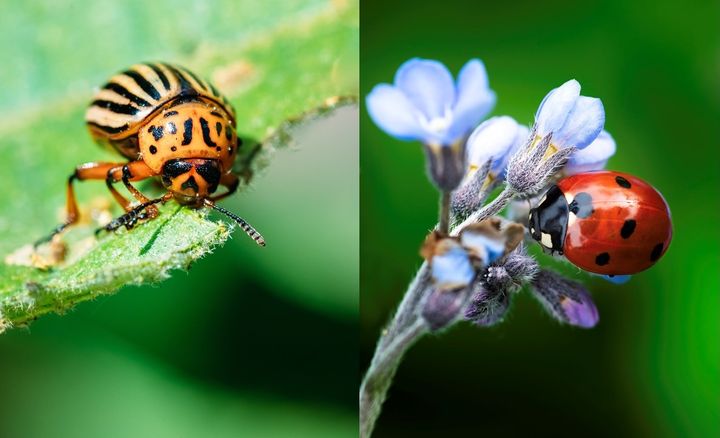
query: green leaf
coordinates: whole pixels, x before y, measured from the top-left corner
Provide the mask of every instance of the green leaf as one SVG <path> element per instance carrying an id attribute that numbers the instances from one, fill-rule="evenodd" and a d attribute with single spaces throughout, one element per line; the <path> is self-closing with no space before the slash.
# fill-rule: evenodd
<path id="1" fill-rule="evenodd" d="M 97 84 L 127 65 L 117 65 L 100 77 L 97 59 L 83 56 L 84 47 L 58 47 L 43 39 L 49 60 L 43 75 L 16 75 L 14 83 L 25 81 L 38 92 L 25 97 L 23 87 L 0 90 L 1 109 L 13 103 L 13 111 L 6 110 L 0 126 L 0 153 L 4 157 L 0 181 L 7 196 L 0 206 L 0 256 L 6 261 L 0 264 L 0 331 L 8 326 L 24 325 L 46 312 L 62 312 L 77 303 L 113 291 L 126 284 L 152 283 L 167 277 L 172 269 L 187 269 L 192 262 L 226 240 L 231 232 L 225 223 L 208 220 L 203 212 L 182 208 L 172 202 L 161 208 L 161 216 L 130 231 L 101 236 L 96 242 L 91 234 L 99 224 L 89 219 L 62 236 L 68 245 L 64 263 L 45 269 L 15 265 L 31 263 L 27 244 L 46 234 L 64 218 L 65 182 L 75 166 L 88 161 L 119 161 L 119 157 L 107 153 L 93 145 L 82 124 L 84 109 L 92 94 L 91 78 Z M 179 63 L 214 81 L 230 99 L 237 110 L 239 134 L 247 139 L 260 141 L 261 148 L 248 147 L 236 164 L 236 171 L 258 173 L 270 164 L 275 149 L 289 144 L 295 127 L 357 99 L 358 13 L 356 2 L 267 2 L 264 15 L 255 4 L 252 14 L 242 17 L 230 1 L 223 10 L 197 19 L 220 22 L 218 29 L 210 29 L 207 36 L 194 45 L 182 38 L 166 40 L 165 50 L 159 52 L 148 42 L 135 42 L 140 58 L 131 59 L 128 64 L 154 58 Z M 75 184 L 80 206 L 85 212 L 106 214 L 109 195 L 102 183 L 90 182 Z M 61 79 L 73 62 L 81 66 L 74 72 L 81 77 L 63 94 L 45 84 L 58 84 L 53 75 L 55 67 Z M 137 20 L 139 27 L 152 25 L 152 15 L 132 17 L 132 8 L 118 19 Z M 90 32 L 98 23 L 77 23 L 76 33 Z M 243 35 L 238 39 L 226 38 L 232 33 L 228 21 Z M 158 191 L 153 185 L 141 185 L 141 190 L 150 193 Z M 172 11 L 172 2 L 160 2 Z M 121 212 L 115 207 L 111 213 L 117 216 Z M 40 28 L 37 35 L 43 36 L 46 29 Z"/>

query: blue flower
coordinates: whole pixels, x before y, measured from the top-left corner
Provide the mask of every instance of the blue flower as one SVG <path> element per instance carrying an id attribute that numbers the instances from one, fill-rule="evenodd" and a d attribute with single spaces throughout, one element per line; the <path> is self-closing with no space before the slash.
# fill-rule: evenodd
<path id="1" fill-rule="evenodd" d="M 604 169 L 608 159 L 616 152 L 616 144 L 613 138 L 608 132 L 603 130 L 594 141 L 584 148 L 573 153 L 569 159 L 564 169 L 565 173 L 568 175 Z"/>
<path id="2" fill-rule="evenodd" d="M 581 85 L 575 80 L 570 80 L 547 94 L 541 103 L 536 113 L 535 119 L 538 129 L 537 135 L 541 138 L 548 134 L 552 133 L 552 145 L 557 149 L 572 147 L 583 149 L 589 145 L 598 137 L 604 126 L 605 116 L 603 105 L 600 99 L 580 95 Z"/>
<path id="3" fill-rule="evenodd" d="M 485 121 L 474 130 L 467 141 L 467 157 L 469 169 L 465 179 L 471 178 L 475 171 L 483 166 L 488 160 L 492 160 L 490 174 L 496 178 L 504 178 L 505 169 L 511 156 L 526 140 L 529 134 L 529 129 L 515 121 L 511 116 L 498 116 Z"/>
<path id="4" fill-rule="evenodd" d="M 476 272 L 471 262 L 469 253 L 458 243 L 451 239 L 444 239 L 439 242 L 434 250 L 435 254 L 431 260 L 431 275 L 436 287 L 440 290 L 448 290 L 468 286 L 475 279 Z"/>
<path id="5" fill-rule="evenodd" d="M 415 58 L 407 61 L 397 71 L 393 84 L 380 84 L 374 87 L 366 100 L 369 115 L 380 128 L 390 135 L 402 140 L 419 140 L 426 144 L 449 146 L 463 139 L 493 108 L 496 98 L 495 93 L 489 89 L 487 74 L 483 63 L 477 59 L 470 60 L 461 70 L 455 84 L 449 70 L 440 62 Z"/>

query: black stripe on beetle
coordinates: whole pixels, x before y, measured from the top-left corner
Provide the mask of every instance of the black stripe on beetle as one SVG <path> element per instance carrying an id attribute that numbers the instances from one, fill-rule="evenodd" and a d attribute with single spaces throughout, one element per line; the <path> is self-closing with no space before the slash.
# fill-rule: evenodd
<path id="1" fill-rule="evenodd" d="M 149 102 L 136 95 L 128 90 L 123 86 L 119 84 L 113 82 L 109 82 L 102 88 L 112 91 L 121 96 L 142 107 L 148 107 L 152 105 Z"/>
<path id="2" fill-rule="evenodd" d="M 88 121 L 87 124 L 91 126 L 95 127 L 109 134 L 116 134 L 124 131 L 128 129 L 129 125 L 127 124 L 117 127 L 108 126 L 99 124 L 95 122 Z"/>
<path id="3" fill-rule="evenodd" d="M 178 112 L 176 111 L 169 111 L 163 114 L 165 118 L 173 116 L 178 114 Z"/>
<path id="4" fill-rule="evenodd" d="M 184 123 L 184 129 L 182 145 L 187 145 L 191 143 L 193 135 L 192 132 L 193 124 L 193 120 L 189 117 Z"/>
<path id="5" fill-rule="evenodd" d="M 211 147 L 215 147 L 217 146 L 214 142 L 210 137 L 210 131 L 208 123 L 205 119 L 201 117 L 200 119 L 200 123 L 204 142 L 205 142 L 207 146 Z"/>
<path id="6" fill-rule="evenodd" d="M 159 100 L 161 95 L 155 87 L 142 75 L 136 71 L 132 70 L 124 71 L 123 74 L 133 79 L 137 84 L 143 91 L 154 99 Z"/>
<path id="7" fill-rule="evenodd" d="M 631 219 L 624 221 L 620 234 L 623 239 L 627 239 L 632 235 L 635 230 L 636 226 L 636 221 L 632 219 Z"/>
<path id="8" fill-rule="evenodd" d="M 139 112 L 139 108 L 129 104 L 118 104 L 118 103 L 106 100 L 95 100 L 90 105 L 110 110 L 112 112 L 119 114 L 135 115 Z"/>
<path id="9" fill-rule="evenodd" d="M 151 154 L 155 154 L 157 153 L 157 149 L 156 146 L 152 145 L 149 148 L 149 150 Z"/>
<path id="10" fill-rule="evenodd" d="M 653 249 L 650 256 L 650 260 L 654 262 L 658 260 L 660 257 L 662 253 L 664 245 L 663 243 L 658 243 Z"/>
<path id="11" fill-rule="evenodd" d="M 159 141 L 164 135 L 164 126 L 159 126 L 157 127 L 153 125 L 148 128 L 148 133 L 151 133 L 156 141 Z"/>
<path id="12" fill-rule="evenodd" d="M 216 126 L 215 124 L 217 135 L 220 136 L 222 131 L 222 123 L 220 122 L 216 122 Z"/>
<path id="13" fill-rule="evenodd" d="M 230 141 L 232 137 L 232 127 L 229 125 L 228 125 L 225 132 L 225 136 L 228 141 Z M 241 142 L 240 138 L 239 140 L 238 138 L 238 142 Z"/>
<path id="14" fill-rule="evenodd" d="M 166 75 L 165 74 L 157 65 L 153 64 L 145 64 L 148 66 L 153 70 L 161 81 L 166 92 L 170 90 L 170 83 Z"/>
<path id="15" fill-rule="evenodd" d="M 631 188 L 631 184 L 628 180 L 621 176 L 616 176 L 615 179 L 616 183 L 620 186 L 624 188 L 629 189 Z"/>
<path id="16" fill-rule="evenodd" d="M 188 70 L 184 69 L 183 68 L 183 72 L 187 74 L 195 80 L 195 81 L 199 86 L 207 91 L 208 89 L 203 81 L 192 72 Z"/>
<path id="17" fill-rule="evenodd" d="M 609 253 L 605 252 L 602 253 L 597 255 L 595 261 L 597 265 L 602 266 L 606 265 L 610 262 L 610 257 Z"/>
<path id="18" fill-rule="evenodd" d="M 168 64 L 162 64 L 172 72 L 178 81 L 180 85 L 181 90 L 180 94 L 183 95 L 193 94 L 197 94 L 197 92 L 188 81 L 185 76 L 183 76 L 181 72 L 176 68 Z"/>

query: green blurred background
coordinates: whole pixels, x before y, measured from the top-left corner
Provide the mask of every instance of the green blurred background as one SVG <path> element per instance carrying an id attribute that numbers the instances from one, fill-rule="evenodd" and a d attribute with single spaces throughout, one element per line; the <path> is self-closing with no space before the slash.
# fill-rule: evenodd
<path id="1" fill-rule="evenodd" d="M 193 265 L 189 273 L 174 272 L 169 280 L 154 286 L 126 287 L 117 294 L 81 304 L 64 316 L 45 315 L 26 329 L 13 329 L 0 336 L 0 437 L 116 436 L 191 437 L 208 436 L 356 436 L 357 430 L 356 409 L 358 276 L 358 158 L 357 109 L 346 108 L 297 131 L 295 146 L 278 152 L 267 170 L 255 178 L 252 187 L 222 203 L 225 207 L 245 217 L 265 235 L 269 247 L 260 249 L 238 229 L 230 241 Z M 325 13 L 330 3 L 323 0 L 287 1 L 134 1 L 122 2 L 106 1 L 3 3 L 0 7 L 0 55 L 4 65 L 0 74 L 0 112 L 5 130 L 40 111 L 68 112 L 76 121 L 66 136 L 76 140 L 25 146 L 30 154 L 45 150 L 59 156 L 51 177 L 38 174 L 37 185 L 45 185 L 49 201 L 34 212 L 59 210 L 64 205 L 64 179 L 79 162 L 110 158 L 88 137 L 81 114 L 72 106 L 89 101 L 93 90 L 119 70 L 139 61 L 158 59 L 180 63 L 203 58 L 203 48 L 233 46 L 279 25 L 285 26 Z M 81 205 L 96 196 L 108 196 L 103 183 L 89 182 L 78 186 Z M 6 211 L 0 218 L 1 228 L 10 231 L 34 211 Z M 0 182 L 13 170 L 0 166 Z M 47 215 L 48 228 L 54 219 Z"/>
<path id="2" fill-rule="evenodd" d="M 716 133 L 719 118 L 718 2 L 591 1 L 509 2 L 386 2 L 364 0 L 361 18 L 361 93 L 364 97 L 376 83 L 391 82 L 396 69 L 406 59 L 417 56 L 441 60 L 455 73 L 472 56 L 484 60 L 499 101 L 493 114 L 508 114 L 529 125 L 544 94 L 572 77 L 582 82 L 583 94 L 602 98 L 607 116 L 606 129 L 615 137 L 619 148 L 608 167 L 635 174 L 649 181 L 664 194 L 673 212 L 675 235 L 669 251 L 655 267 L 620 286 L 585 277 L 602 315 L 598 326 L 590 331 L 558 326 L 526 292 L 517 297 L 508 319 L 496 328 L 483 330 L 464 324 L 440 336 L 427 338 L 412 348 L 399 371 L 376 430 L 376 436 L 547 436 L 720 436 L 720 322 L 718 232 L 719 146 Z M 420 145 L 401 143 L 382 133 L 361 111 L 361 370 L 367 367 L 378 335 L 420 263 L 417 249 L 436 218 L 437 194 L 425 178 Z"/>

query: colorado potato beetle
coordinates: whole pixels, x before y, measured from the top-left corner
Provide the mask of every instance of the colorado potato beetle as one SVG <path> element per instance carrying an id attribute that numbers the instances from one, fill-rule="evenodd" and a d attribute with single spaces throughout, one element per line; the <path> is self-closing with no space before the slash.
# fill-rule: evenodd
<path id="1" fill-rule="evenodd" d="M 587 271 L 610 276 L 633 274 L 647 269 L 658 261 L 668 248 L 672 238 L 672 223 L 669 207 L 660 193 L 648 183 L 632 175 L 611 171 L 596 171 L 573 175 L 563 179 L 549 189 L 537 207 L 530 210 L 529 223 L 531 235 L 546 248 L 564 255 L 570 262 Z"/>
<path id="2" fill-rule="evenodd" d="M 123 226 L 130 230 L 139 220 L 155 218 L 158 214 L 156 204 L 165 202 L 173 198 L 179 203 L 193 208 L 210 207 L 232 218 L 259 245 L 265 246 L 264 238 L 243 219 L 217 205 L 217 201 L 234 193 L 239 186 L 239 179 L 231 170 L 242 142 L 237 138 L 235 112 L 229 101 L 211 84 L 184 68 L 164 63 L 147 63 L 136 65 L 112 77 L 95 95 L 86 112 L 85 119 L 92 138 L 101 145 L 121 154 L 128 162 L 92 162 L 78 165 L 67 181 L 67 219 L 42 243 L 78 221 L 78 209 L 73 188 L 73 182 L 91 179 L 104 180 L 113 197 L 126 212 L 103 228 L 111 232 Z M 130 183 L 158 176 L 168 193 L 157 199 L 149 199 Z M 134 205 L 113 186 L 121 181 L 139 204 Z M 226 187 L 226 192 L 213 196 L 219 185 Z"/>

